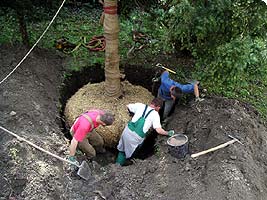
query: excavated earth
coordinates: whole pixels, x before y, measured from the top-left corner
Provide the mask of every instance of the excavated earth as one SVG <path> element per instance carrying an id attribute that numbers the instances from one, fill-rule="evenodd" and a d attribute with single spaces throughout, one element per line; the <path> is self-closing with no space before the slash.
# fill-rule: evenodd
<path id="1" fill-rule="evenodd" d="M 153 153 L 148 153 L 141 159 L 135 159 L 132 165 L 120 167 L 114 164 L 115 155 L 114 151 L 108 151 L 89 163 L 93 176 L 87 181 L 82 179 L 74 173 L 70 173 L 66 164 L 14 137 L 11 133 L 14 133 L 53 153 L 63 157 L 67 156 L 69 140 L 65 136 L 65 130 L 62 125 L 61 106 L 58 99 L 62 99 L 60 92 L 62 86 L 65 58 L 56 52 L 36 48 L 14 73 L 0 85 L 0 127 L 0 171 L 0 199 L 18 200 L 23 199 L 44 200 L 55 199 L 91 200 L 98 199 L 123 200 L 127 199 L 198 200 L 264 200 L 267 196 L 267 130 L 254 108 L 247 104 L 235 100 L 212 96 L 205 97 L 205 101 L 198 103 L 191 101 L 178 104 L 166 129 L 173 129 L 178 133 L 185 133 L 188 137 L 189 152 L 185 158 L 179 159 L 169 154 L 173 149 L 166 144 L 167 137 L 161 136 L 153 137 L 153 142 L 147 142 L 147 147 L 154 147 Z M 28 51 L 20 46 L 1 45 L 0 52 L 0 79 L 5 78 Z M 191 154 L 214 147 L 230 140 L 228 134 L 238 138 L 242 144 L 236 142 L 219 150 L 202 155 L 196 158 L 190 158 Z M 130 82 L 135 79 L 141 83 L 144 77 L 151 77 L 151 72 L 129 69 L 128 74 L 132 75 L 127 78 Z M 95 75 L 103 78 L 103 74 L 96 73 Z M 64 95 L 63 99 L 67 100 L 68 96 Z M 9 131 L 3 131 L 3 127 Z M 135 71 L 139 72 L 134 75 Z"/>

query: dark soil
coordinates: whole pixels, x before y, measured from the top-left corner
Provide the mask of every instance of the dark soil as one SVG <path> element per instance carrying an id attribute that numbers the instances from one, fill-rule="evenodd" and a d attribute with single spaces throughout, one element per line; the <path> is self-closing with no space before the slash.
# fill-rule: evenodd
<path id="1" fill-rule="evenodd" d="M 86 181 L 67 170 L 66 164 L 38 150 L 19 140 L 5 131 L 1 130 L 0 149 L 0 199 L 88 199 L 124 199 L 148 199 L 215 200 L 265 200 L 267 195 L 267 178 L 266 174 L 267 166 L 267 129 L 258 117 L 257 112 L 249 105 L 233 100 L 220 97 L 206 97 L 204 102 L 196 103 L 192 101 L 177 105 L 167 129 L 173 129 L 178 133 L 185 133 L 189 139 L 189 153 L 195 153 L 215 146 L 230 140 L 228 134 L 239 138 L 243 145 L 236 142 L 226 147 L 194 159 L 188 154 L 185 158 L 179 159 L 169 154 L 173 149 L 166 144 L 167 137 L 157 136 L 156 141 L 156 151 L 145 159 L 136 159 L 133 164 L 125 167 L 119 167 L 114 164 L 115 155 L 109 152 L 98 157 L 110 161 L 93 161 L 89 163 L 92 173 L 92 178 Z M 9 130 L 49 151 L 65 158 L 68 151 L 68 140 L 64 137 L 59 100 L 63 101 L 67 99 L 67 95 L 60 97 L 60 88 L 63 82 L 64 58 L 56 52 L 40 49 L 36 49 L 8 79 L 0 85 L 0 112 L 1 116 L 0 126 Z M 19 46 L 1 46 L 0 51 L 1 81 L 16 65 L 26 53 L 26 49 Z M 151 78 L 152 73 L 141 68 L 135 76 L 126 70 L 127 79 L 137 78 L 141 85 L 147 86 L 144 81 Z M 70 89 L 70 94 L 75 89 Z M 78 81 L 74 85 L 82 83 Z"/>

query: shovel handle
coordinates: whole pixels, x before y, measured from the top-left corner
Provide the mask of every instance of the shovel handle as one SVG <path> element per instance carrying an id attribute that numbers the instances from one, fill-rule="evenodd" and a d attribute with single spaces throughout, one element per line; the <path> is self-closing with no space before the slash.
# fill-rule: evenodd
<path id="1" fill-rule="evenodd" d="M 80 168 L 80 165 L 78 165 L 75 163 L 61 157 L 46 150 L 27 140 L 20 136 L 19 136 L 16 134 L 8 130 L 1 126 L 0 125 L 0 129 L 1 129 L 6 132 L 12 135 L 18 139 L 19 141 L 23 141 L 27 143 L 37 149 L 43 152 L 56 158 L 60 160 L 76 166 Z"/>
<path id="2" fill-rule="evenodd" d="M 163 66 L 162 64 L 158 63 L 156 66 L 160 67 L 174 74 L 176 74 L 176 72 L 168 68 Z"/>
<path id="3" fill-rule="evenodd" d="M 232 144 L 238 140 L 236 139 L 234 139 L 229 141 L 225 143 L 224 143 L 212 148 L 196 153 L 191 155 L 192 158 L 199 157 L 197 156 L 203 155 L 216 150 L 223 148 L 231 144 Z"/>
<path id="4" fill-rule="evenodd" d="M 163 66 L 161 66 L 162 68 L 174 74 L 176 74 L 176 72 L 170 69 Z"/>

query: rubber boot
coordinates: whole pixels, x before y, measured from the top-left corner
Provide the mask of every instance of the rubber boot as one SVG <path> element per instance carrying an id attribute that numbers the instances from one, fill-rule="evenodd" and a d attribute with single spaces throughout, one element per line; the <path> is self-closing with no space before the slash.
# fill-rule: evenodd
<path id="1" fill-rule="evenodd" d="M 122 167 L 124 165 L 126 161 L 126 157 L 124 152 L 119 152 L 116 160 L 116 163 L 120 164 Z"/>

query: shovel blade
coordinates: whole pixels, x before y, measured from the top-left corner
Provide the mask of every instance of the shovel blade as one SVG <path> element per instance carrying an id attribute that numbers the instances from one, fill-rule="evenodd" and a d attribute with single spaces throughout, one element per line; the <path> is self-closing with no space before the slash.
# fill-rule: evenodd
<path id="1" fill-rule="evenodd" d="M 78 175 L 82 178 L 86 180 L 87 180 L 91 177 L 92 177 L 91 169 L 90 168 L 87 162 L 86 161 L 82 161 L 82 162 L 78 170 L 77 175 Z"/>

